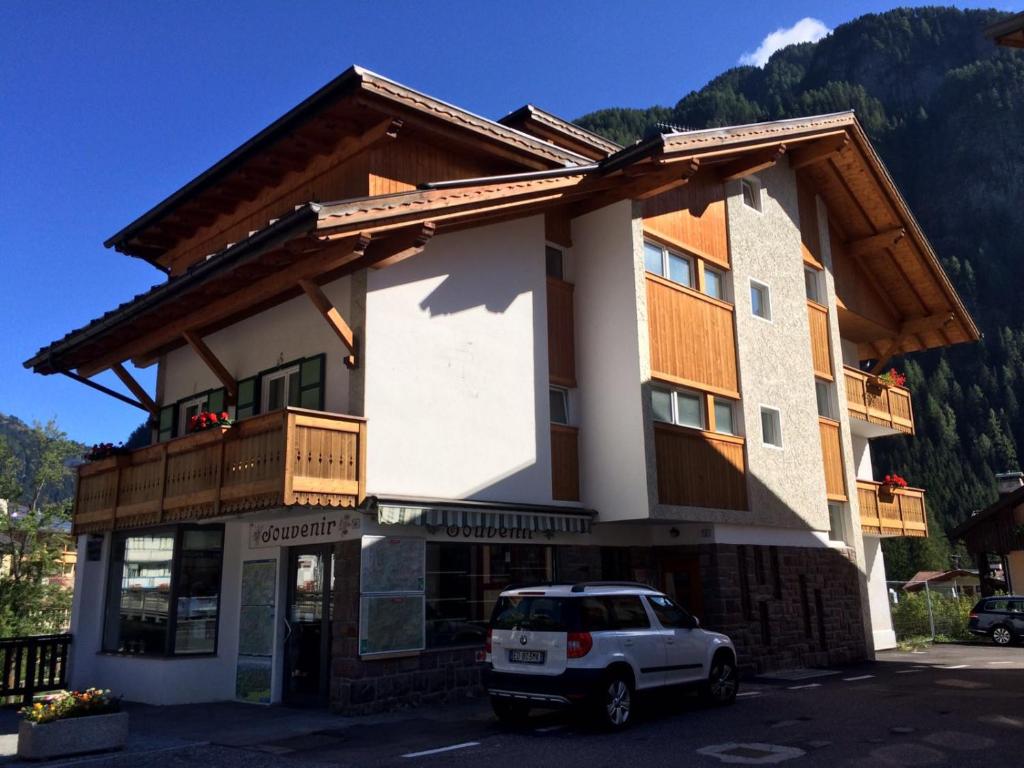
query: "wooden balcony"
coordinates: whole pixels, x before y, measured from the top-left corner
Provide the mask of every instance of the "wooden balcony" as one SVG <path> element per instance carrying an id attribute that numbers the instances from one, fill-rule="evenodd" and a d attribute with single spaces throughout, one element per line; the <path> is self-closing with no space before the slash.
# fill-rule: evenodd
<path id="1" fill-rule="evenodd" d="M 924 490 L 912 488 L 897 489 L 887 494 L 880 483 L 870 481 L 858 480 L 857 487 L 862 529 L 863 533 L 881 537 L 907 536 L 912 537 L 927 537 L 928 533 Z"/>
<path id="2" fill-rule="evenodd" d="M 898 433 L 915 434 L 913 410 L 909 391 L 904 387 L 886 386 L 878 382 L 875 377 L 851 367 L 844 366 L 848 410 L 851 418 L 872 424 L 882 429 L 866 433 L 868 437 Z M 851 422 L 852 427 L 857 426 Z"/>
<path id="3" fill-rule="evenodd" d="M 747 494 L 744 440 L 740 437 L 709 432 L 662 423 L 654 423 L 658 495 L 661 504 L 743 510 L 747 509 Z"/>
<path id="4" fill-rule="evenodd" d="M 225 430 L 207 430 L 79 466 L 73 522 L 75 533 L 96 532 L 210 518 L 291 505 L 353 507 L 362 499 L 365 489 L 365 421 L 356 417 L 292 408 L 248 418 Z"/>
<path id="5" fill-rule="evenodd" d="M 551 424 L 551 440 L 552 498 L 556 500 L 576 501 L 580 499 L 579 481 L 578 428 L 566 425 Z"/>

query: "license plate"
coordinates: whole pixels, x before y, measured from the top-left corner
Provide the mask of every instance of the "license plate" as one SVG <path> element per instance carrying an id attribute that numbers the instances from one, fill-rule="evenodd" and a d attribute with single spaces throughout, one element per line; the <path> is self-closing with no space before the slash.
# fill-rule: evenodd
<path id="1" fill-rule="evenodd" d="M 513 649 L 509 651 L 509 662 L 514 663 L 541 664 L 545 662 L 546 653 L 544 651 L 532 650 L 521 650 Z"/>

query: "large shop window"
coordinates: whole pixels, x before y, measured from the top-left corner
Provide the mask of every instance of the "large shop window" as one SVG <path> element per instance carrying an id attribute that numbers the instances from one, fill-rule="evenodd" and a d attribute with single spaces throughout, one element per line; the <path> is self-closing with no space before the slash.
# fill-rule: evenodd
<path id="1" fill-rule="evenodd" d="M 544 583 L 553 580 L 552 547 L 542 545 L 449 543 L 445 542 L 428 542 L 426 552 L 426 645 L 433 648 L 466 645 L 483 645 L 492 609 L 500 593 L 511 584 Z"/>
<path id="2" fill-rule="evenodd" d="M 223 550 L 223 528 L 219 526 L 183 527 L 115 533 L 112 544 L 103 643 L 103 651 L 139 655 L 182 655 L 215 653 L 216 646 Z"/>

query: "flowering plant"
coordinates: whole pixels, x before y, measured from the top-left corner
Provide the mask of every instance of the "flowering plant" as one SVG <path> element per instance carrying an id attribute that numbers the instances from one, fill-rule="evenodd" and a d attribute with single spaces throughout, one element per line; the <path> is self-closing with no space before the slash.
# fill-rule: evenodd
<path id="1" fill-rule="evenodd" d="M 83 458 L 88 461 L 96 461 L 108 458 L 112 456 L 127 454 L 129 450 L 124 447 L 122 443 L 115 445 L 111 443 L 99 443 L 92 446 L 83 454 Z"/>
<path id="2" fill-rule="evenodd" d="M 233 422 L 228 412 L 224 411 L 219 414 L 212 412 L 203 411 L 191 417 L 188 429 L 189 432 L 196 432 L 215 427 L 228 427 L 232 426 Z"/>
<path id="3" fill-rule="evenodd" d="M 120 699 L 112 695 L 110 690 L 90 688 L 85 691 L 61 691 L 48 695 L 28 706 L 22 708 L 19 712 L 26 721 L 37 723 L 48 723 L 56 720 L 117 712 L 120 708 Z"/>
<path id="4" fill-rule="evenodd" d="M 893 488 L 906 488 L 908 485 L 907 481 L 900 475 L 894 473 L 885 475 L 883 481 L 883 485 Z"/>
<path id="5" fill-rule="evenodd" d="M 888 387 L 903 387 L 906 382 L 906 375 L 898 371 L 894 368 L 891 368 L 890 370 L 878 376 L 879 382 Z"/>

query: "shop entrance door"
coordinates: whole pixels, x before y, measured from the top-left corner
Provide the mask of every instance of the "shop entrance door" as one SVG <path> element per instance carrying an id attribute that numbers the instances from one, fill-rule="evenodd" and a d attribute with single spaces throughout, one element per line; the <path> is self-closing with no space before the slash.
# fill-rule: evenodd
<path id="1" fill-rule="evenodd" d="M 285 616 L 285 632 L 283 696 L 286 703 L 296 705 L 314 705 L 327 703 L 329 688 L 329 671 L 334 563 L 333 548 L 329 545 L 290 548 L 288 555 L 288 589 Z"/>

